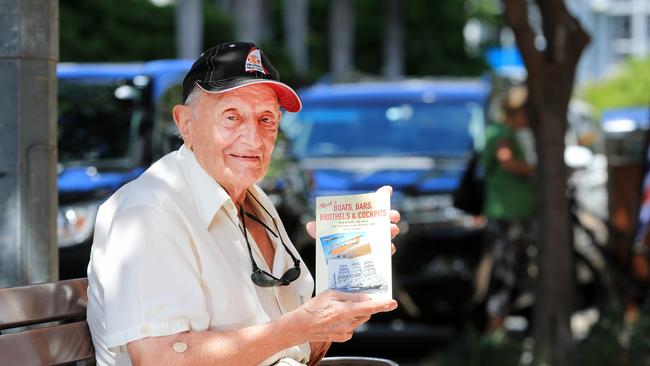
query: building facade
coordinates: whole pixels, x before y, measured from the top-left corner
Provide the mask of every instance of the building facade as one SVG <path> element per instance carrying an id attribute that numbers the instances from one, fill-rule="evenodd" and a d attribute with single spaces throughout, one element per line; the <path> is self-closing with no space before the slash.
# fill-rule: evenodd
<path id="1" fill-rule="evenodd" d="M 599 80 L 613 72 L 620 63 L 629 57 L 648 57 L 650 53 L 650 0 L 568 0 L 567 4 L 579 19 L 592 38 L 590 43 L 583 56 L 578 67 L 577 78 L 578 83 L 589 81 Z"/>

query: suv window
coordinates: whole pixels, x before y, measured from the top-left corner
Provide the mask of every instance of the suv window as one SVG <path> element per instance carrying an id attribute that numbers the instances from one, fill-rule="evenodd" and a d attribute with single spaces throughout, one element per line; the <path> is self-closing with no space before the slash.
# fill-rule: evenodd
<path id="1" fill-rule="evenodd" d="M 175 105 L 180 103 L 182 91 L 182 84 L 173 84 L 162 94 L 156 104 L 156 117 L 157 121 L 154 132 L 154 149 L 157 154 L 157 158 L 177 149 L 182 145 L 182 141 L 179 136 L 177 128 L 172 115 L 172 110 Z"/>
<path id="2" fill-rule="evenodd" d="M 401 155 L 416 155 L 461 156 L 472 150 L 480 139 L 475 137 L 482 136 L 484 124 L 482 106 L 475 102 L 413 103 L 390 104 L 386 103 L 359 103 L 351 104 L 343 102 L 337 104 L 329 103 L 325 105 L 314 104 L 306 105 L 300 113 L 285 116 L 283 123 L 285 133 L 295 141 L 294 152 L 298 157 Z"/>
<path id="3" fill-rule="evenodd" d="M 58 135 L 58 158 L 61 163 L 77 162 L 124 158 L 129 154 L 130 141 L 137 133 L 141 119 L 140 102 L 141 92 L 135 87 L 113 81 L 85 81 L 59 80 Z"/>

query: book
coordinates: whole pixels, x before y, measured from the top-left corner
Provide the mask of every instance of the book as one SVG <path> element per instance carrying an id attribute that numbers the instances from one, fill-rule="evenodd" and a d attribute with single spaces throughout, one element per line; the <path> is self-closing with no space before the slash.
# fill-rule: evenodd
<path id="1" fill-rule="evenodd" d="M 390 208 L 390 192 L 377 192 L 366 194 L 316 197 L 316 294 L 322 292 L 329 288 L 340 291 L 363 293 L 375 299 L 392 299 L 391 241 L 389 212 Z"/>

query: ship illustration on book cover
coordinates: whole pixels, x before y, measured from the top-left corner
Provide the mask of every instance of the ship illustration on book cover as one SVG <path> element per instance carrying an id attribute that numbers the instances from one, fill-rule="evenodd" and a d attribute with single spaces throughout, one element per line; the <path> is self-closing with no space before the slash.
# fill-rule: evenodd
<path id="1" fill-rule="evenodd" d="M 387 284 L 380 274 L 376 271 L 372 256 L 372 248 L 368 240 L 365 232 L 353 232 L 349 233 L 339 233 L 325 236 L 320 238 L 328 267 L 329 288 L 349 292 L 366 292 L 369 290 L 381 290 L 386 288 Z"/>
<path id="2" fill-rule="evenodd" d="M 390 223 L 388 215 L 390 208 L 390 195 L 385 192 L 367 194 L 342 196 L 318 197 L 316 210 L 317 228 L 316 279 L 317 293 L 329 288 L 340 291 L 365 293 L 372 297 L 392 298 L 390 243 Z"/>

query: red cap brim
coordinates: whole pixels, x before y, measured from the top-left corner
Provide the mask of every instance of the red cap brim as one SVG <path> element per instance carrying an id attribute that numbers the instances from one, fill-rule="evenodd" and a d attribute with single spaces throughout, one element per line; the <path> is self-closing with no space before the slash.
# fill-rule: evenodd
<path id="1" fill-rule="evenodd" d="M 228 87 L 221 85 L 217 87 L 208 83 L 202 83 L 200 82 L 196 83 L 203 91 L 210 93 L 220 93 L 237 89 L 246 86 L 256 84 L 264 84 L 269 86 L 277 95 L 280 104 L 287 112 L 297 112 L 301 110 L 302 106 L 301 100 L 297 94 L 292 88 L 285 84 L 277 81 L 264 79 L 245 79 L 240 81 L 235 85 Z"/>

